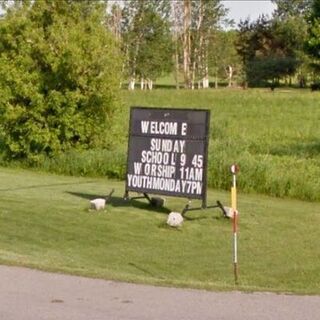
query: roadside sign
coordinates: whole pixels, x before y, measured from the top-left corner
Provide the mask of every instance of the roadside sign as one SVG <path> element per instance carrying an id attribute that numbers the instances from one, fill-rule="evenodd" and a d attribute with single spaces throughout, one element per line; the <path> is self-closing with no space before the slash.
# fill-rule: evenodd
<path id="1" fill-rule="evenodd" d="M 128 150 L 126 185 L 126 191 L 132 191 L 142 193 L 160 194 L 169 196 L 184 197 L 191 199 L 202 199 L 206 204 L 207 178 L 207 168 L 210 110 L 204 110 L 138 107 L 131 107 Z"/>

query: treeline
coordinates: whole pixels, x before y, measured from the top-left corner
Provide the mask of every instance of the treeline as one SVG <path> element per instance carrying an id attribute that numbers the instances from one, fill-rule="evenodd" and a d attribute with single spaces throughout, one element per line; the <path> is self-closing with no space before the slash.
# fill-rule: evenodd
<path id="1" fill-rule="evenodd" d="M 221 80 L 229 86 L 270 86 L 274 88 L 282 82 L 289 85 L 295 82 L 301 87 L 306 86 L 308 82 L 316 84 L 318 80 L 319 68 L 319 36 L 320 0 L 272 0 L 276 5 L 276 10 L 271 17 L 261 15 L 256 21 L 244 20 L 235 28 L 231 28 L 233 23 L 227 20 L 227 10 L 221 0 L 188 0 L 180 1 L 158 0 L 130 0 L 122 2 L 110 2 L 107 23 L 121 45 L 124 58 L 123 75 L 129 89 L 133 90 L 137 81 L 142 89 L 147 88 L 152 89 L 154 81 L 165 74 L 174 74 L 177 88 L 183 83 L 183 87 L 189 89 L 209 87 L 209 77 L 216 88 Z"/>

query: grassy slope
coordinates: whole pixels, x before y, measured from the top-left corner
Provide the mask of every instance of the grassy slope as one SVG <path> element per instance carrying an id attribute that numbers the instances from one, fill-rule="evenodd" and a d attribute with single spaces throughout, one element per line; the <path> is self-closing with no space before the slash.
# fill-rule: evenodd
<path id="1" fill-rule="evenodd" d="M 305 200 L 320 201 L 320 182 L 318 178 L 320 171 L 320 128 L 318 124 L 320 116 L 320 94 L 304 90 L 277 90 L 273 92 L 267 89 L 255 90 L 234 90 L 223 89 L 219 90 L 201 90 L 197 91 L 175 90 L 156 90 L 152 92 L 142 92 L 138 90 L 134 92 L 123 91 L 123 96 L 126 106 L 135 105 L 166 107 L 178 107 L 205 108 L 211 110 L 211 131 L 209 157 L 209 185 L 218 189 L 224 189 L 228 187 L 227 178 L 229 165 L 234 161 L 240 164 L 242 173 L 241 188 L 246 192 L 266 193 L 273 196 L 298 198 Z M 123 116 L 125 122 L 127 117 Z"/>
<path id="2" fill-rule="evenodd" d="M 178 230 L 167 227 L 165 223 L 167 210 L 154 212 L 142 201 L 134 201 L 131 207 L 121 200 L 124 189 L 123 182 L 111 181 L 100 179 L 78 178 L 41 174 L 29 171 L 6 169 L 0 169 L 0 263 L 28 266 L 46 270 L 56 271 L 108 279 L 199 288 L 228 290 L 235 289 L 232 270 L 232 231 L 230 221 L 223 219 L 220 212 L 216 210 L 190 213 L 182 228 Z M 241 212 L 239 246 L 240 284 L 236 289 L 249 290 L 260 290 L 320 294 L 320 252 L 318 242 L 320 204 L 239 194 L 239 208 Z M 116 189 L 115 196 L 105 212 L 95 213 L 88 211 L 88 199 L 107 194 L 112 187 Z M 230 194 L 211 190 L 208 197 L 212 203 L 219 199 L 227 206 Z M 184 199 L 168 198 L 166 206 L 171 210 L 181 210 L 185 204 Z"/>
<path id="3" fill-rule="evenodd" d="M 246 193 L 266 194 L 279 197 L 287 197 L 310 201 L 320 201 L 320 145 L 319 141 L 320 133 L 320 128 L 318 124 L 320 117 L 320 93 L 311 92 L 307 90 L 276 90 L 272 92 L 266 89 L 258 89 L 242 90 L 238 89 L 202 90 L 191 91 L 185 90 L 157 90 L 151 92 L 138 90 L 134 92 L 122 91 L 123 99 L 123 106 L 113 120 L 113 126 L 107 135 L 113 146 L 112 150 L 100 150 L 74 151 L 52 158 L 47 158 L 44 162 L 39 164 L 39 169 L 66 175 L 96 176 L 125 179 L 127 140 L 130 106 L 137 105 L 163 107 L 176 107 L 207 108 L 211 110 L 211 130 L 209 148 L 208 175 L 208 185 L 214 189 L 229 190 L 229 167 L 234 162 L 238 163 L 241 168 L 239 183 L 241 190 Z"/>

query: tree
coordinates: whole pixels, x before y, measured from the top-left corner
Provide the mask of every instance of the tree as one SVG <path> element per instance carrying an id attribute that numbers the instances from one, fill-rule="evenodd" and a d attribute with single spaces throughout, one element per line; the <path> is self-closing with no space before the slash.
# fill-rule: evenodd
<path id="1" fill-rule="evenodd" d="M 304 87 L 306 83 L 308 75 L 308 59 L 304 51 L 304 44 L 306 40 L 307 34 L 307 30 L 308 26 L 303 16 L 289 16 L 285 19 L 278 19 L 274 18 L 272 24 L 273 33 L 274 33 L 276 41 L 276 47 L 282 51 L 282 60 L 285 56 L 287 63 L 291 61 L 292 72 L 287 72 L 289 73 L 283 77 L 289 76 L 289 81 L 291 84 L 291 76 L 296 74 L 298 78 L 300 87 Z"/>
<path id="2" fill-rule="evenodd" d="M 36 161 L 44 155 L 53 155 L 71 148 L 88 148 L 94 146 L 100 146 L 105 143 L 108 129 L 117 103 L 117 90 L 121 65 L 120 54 L 114 39 L 102 24 L 105 12 L 105 4 L 100 2 L 61 0 L 57 2 L 48 0 L 17 1 L 7 9 L 6 15 L 0 22 L 0 125 L 5 135 L 5 151 L 9 158 L 25 158 Z"/>
<path id="3" fill-rule="evenodd" d="M 183 76 L 185 88 L 194 88 L 197 81 L 199 86 L 208 87 L 209 83 L 209 73 L 208 63 L 210 39 L 213 31 L 219 29 L 221 22 L 227 11 L 222 4 L 221 0 L 183 0 L 179 1 L 161 0 L 128 0 L 123 3 L 122 15 L 112 6 L 110 18 L 108 22 L 110 29 L 117 34 L 119 17 L 122 17 L 121 39 L 126 62 L 124 69 L 129 80 L 129 89 L 135 89 L 135 82 L 139 79 L 143 88 L 146 78 L 148 83 L 162 75 L 171 72 L 174 64 L 176 83 L 178 89 L 180 72 Z"/>
<path id="4" fill-rule="evenodd" d="M 170 73 L 172 70 L 172 56 L 173 52 L 172 39 L 170 32 L 169 25 L 155 12 L 147 8 L 144 12 L 141 22 L 141 28 L 144 36 L 140 44 L 140 49 L 137 58 L 136 72 L 140 79 L 146 79 L 149 89 L 152 89 L 152 82 L 154 81 L 162 75 Z"/>
<path id="5" fill-rule="evenodd" d="M 234 83 L 235 77 L 239 78 L 242 70 L 241 63 L 240 59 L 235 47 L 235 42 L 237 34 L 234 30 L 224 31 L 220 30 L 213 33 L 210 39 L 209 48 L 209 59 L 208 57 L 209 74 L 214 77 L 215 81 L 215 88 L 218 88 L 218 82 L 219 78 L 224 80 L 227 79 L 228 87 L 232 87 Z"/>
<path id="6" fill-rule="evenodd" d="M 301 62 L 301 55 L 298 54 L 302 49 L 304 34 L 303 27 L 306 25 L 300 25 L 292 18 L 283 21 L 278 19 L 269 19 L 262 15 L 256 22 L 250 23 L 249 20 L 240 23 L 239 36 L 237 42 L 237 50 L 242 59 L 247 80 L 250 85 L 265 85 L 268 81 L 272 81 L 273 85 L 279 82 L 280 78 L 285 78 L 294 75 Z"/>
<path id="7" fill-rule="evenodd" d="M 180 76 L 180 67 L 182 59 L 182 47 L 184 34 L 183 30 L 184 26 L 184 9 L 181 5 L 182 2 L 174 1 L 171 8 L 172 12 L 171 19 L 172 19 L 171 28 L 173 42 L 174 48 L 174 74 L 176 86 L 176 90 L 180 88 L 179 80 Z"/>
<path id="8" fill-rule="evenodd" d="M 192 30 L 192 88 L 196 79 L 198 82 L 198 87 L 202 84 L 204 88 L 209 88 L 209 68 L 208 61 L 210 53 L 209 52 L 210 43 L 215 42 L 215 38 L 213 35 L 219 31 L 221 19 L 225 16 L 227 11 L 222 4 L 220 0 L 202 0 L 198 1 L 193 1 L 192 14 L 193 17 Z"/>
<path id="9" fill-rule="evenodd" d="M 314 0 L 310 14 L 307 19 L 308 21 L 308 35 L 305 48 L 307 53 L 311 59 L 311 66 L 314 71 L 314 80 L 318 80 L 320 69 L 320 0 Z"/>
<path id="10" fill-rule="evenodd" d="M 212 34 L 220 28 L 220 24 L 227 11 L 220 0 L 185 0 L 181 1 L 172 1 L 172 26 L 175 48 L 175 77 L 177 82 L 180 69 L 183 75 L 184 87 L 188 89 L 194 89 L 197 82 L 199 87 L 209 87 L 209 69 L 208 64 L 210 43 L 213 39 Z"/>
<path id="11" fill-rule="evenodd" d="M 130 79 L 129 84 L 129 89 L 134 89 L 134 84 L 136 79 L 140 79 L 143 88 L 145 79 L 150 89 L 152 88 L 152 82 L 162 75 L 172 71 L 172 61 L 173 49 L 172 38 L 170 32 L 170 26 L 168 21 L 169 1 L 153 1 L 139 0 L 137 1 L 126 1 L 123 11 L 123 49 L 127 58 L 127 72 Z"/>
<path id="12" fill-rule="evenodd" d="M 285 42 L 289 42 L 287 40 L 291 41 L 295 54 L 299 61 L 299 65 L 297 71 L 297 75 L 299 82 L 300 87 L 305 87 L 309 72 L 309 60 L 307 56 L 304 51 L 304 44 L 306 40 L 308 24 L 306 18 L 310 13 L 312 2 L 312 0 L 271 0 L 277 7 L 273 15 L 273 20 L 282 26 L 280 27 L 288 36 L 288 38 L 285 37 L 281 37 Z M 293 45 L 292 36 L 294 36 L 296 41 Z"/>
<path id="13" fill-rule="evenodd" d="M 183 0 L 183 64 L 184 82 L 185 88 L 191 88 L 192 84 L 191 83 L 191 75 L 190 71 L 191 67 L 191 0 Z"/>
<path id="14" fill-rule="evenodd" d="M 286 19 L 289 17 L 298 17 L 305 16 L 310 11 L 312 2 L 311 0 L 272 0 L 272 1 L 276 6 L 277 7 L 275 11 L 274 12 L 274 16 L 281 19 Z"/>
<path id="15" fill-rule="evenodd" d="M 113 3 L 110 9 L 110 14 L 107 15 L 107 19 L 106 24 L 107 26 L 114 35 L 118 41 L 121 39 L 121 29 L 122 13 L 122 9 L 120 5 L 116 3 Z"/>

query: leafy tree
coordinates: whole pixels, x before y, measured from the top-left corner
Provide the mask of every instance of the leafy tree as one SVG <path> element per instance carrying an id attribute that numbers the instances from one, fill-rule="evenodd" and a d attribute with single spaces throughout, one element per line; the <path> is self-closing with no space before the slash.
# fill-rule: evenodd
<path id="1" fill-rule="evenodd" d="M 219 24 L 227 12 L 220 0 L 186 0 L 177 3 L 184 8 L 181 10 L 183 18 L 183 26 L 180 39 L 182 40 L 181 48 L 183 48 L 182 57 L 183 64 L 184 84 L 185 88 L 195 88 L 195 81 L 198 81 L 198 87 L 201 87 L 201 81 L 204 88 L 209 87 L 209 69 L 208 65 L 209 49 L 209 44 L 212 39 L 213 32 L 219 29 Z"/>
<path id="2" fill-rule="evenodd" d="M 311 57 L 312 61 L 311 62 L 311 66 L 315 73 L 315 78 L 319 78 L 320 66 L 320 0 L 314 0 L 310 14 L 308 18 L 308 35 L 306 43 L 306 50 L 307 54 Z"/>
<path id="3" fill-rule="evenodd" d="M 140 78 L 153 80 L 154 81 L 159 77 L 172 71 L 172 52 L 173 54 L 172 39 L 168 23 L 160 17 L 160 15 L 148 8 L 143 13 L 140 21 L 141 25 L 140 30 L 144 35 L 141 41 L 137 60 L 136 71 Z"/>
<path id="4" fill-rule="evenodd" d="M 209 86 L 209 69 L 208 60 L 210 55 L 209 50 L 210 43 L 214 42 L 216 39 L 215 35 L 219 29 L 219 24 L 224 16 L 226 15 L 227 11 L 220 0 L 202 0 L 198 1 L 192 1 L 191 12 L 191 48 L 192 78 L 192 84 L 196 79 L 202 81 L 204 89 Z"/>
<path id="5" fill-rule="evenodd" d="M 237 35 L 234 30 L 226 31 L 220 30 L 213 33 L 212 36 L 212 40 L 209 45 L 209 71 L 210 75 L 214 77 L 215 81 L 215 86 L 217 89 L 219 79 L 226 80 L 224 79 L 228 78 L 228 85 L 232 86 L 235 76 L 238 80 L 241 75 L 242 67 L 240 59 L 235 47 L 234 43 Z"/>
<path id="6" fill-rule="evenodd" d="M 184 77 L 185 88 L 193 88 L 197 80 L 199 87 L 202 82 L 204 87 L 209 85 L 209 71 L 208 64 L 210 42 L 213 38 L 212 33 L 218 29 L 227 11 L 224 7 L 221 0 L 187 0 L 181 1 L 159 0 L 129 0 L 123 2 L 121 35 L 123 51 L 126 58 L 126 64 L 124 69 L 129 80 L 129 89 L 134 89 L 135 80 L 155 80 L 160 76 L 173 71 L 173 63 L 175 67 L 176 87 L 179 88 L 179 75 L 181 70 Z M 109 20 L 110 27 L 116 35 L 119 15 L 117 10 L 111 9 L 111 16 Z"/>
<path id="7" fill-rule="evenodd" d="M 127 58 L 127 64 L 126 69 L 130 79 L 129 88 L 134 89 L 134 83 L 137 78 L 144 79 L 148 79 L 149 84 L 160 76 L 172 71 L 172 56 L 173 52 L 172 37 L 170 31 L 170 27 L 168 19 L 170 4 L 167 0 L 157 1 L 137 0 L 139 1 L 126 1 L 123 10 L 123 49 Z"/>
<path id="8" fill-rule="evenodd" d="M 105 143 L 106 130 L 110 127 L 110 122 L 116 106 L 120 67 L 119 51 L 112 36 L 107 32 L 102 23 L 105 12 L 105 4 L 100 2 L 62 0 L 58 1 L 42 0 L 34 1 L 16 1 L 8 8 L 5 16 L 0 22 L 0 125 L 5 135 L 6 155 L 12 158 L 27 158 L 35 161 L 44 155 L 52 155 L 76 147 L 87 148 Z"/>
<path id="9" fill-rule="evenodd" d="M 309 72 L 309 60 L 304 51 L 304 44 L 306 40 L 308 24 L 306 18 L 310 13 L 312 2 L 312 0 L 271 0 L 277 7 L 273 15 L 273 19 L 280 27 L 280 29 L 287 35 L 282 37 L 282 40 L 286 43 L 290 42 L 289 45 L 291 47 L 300 63 L 297 70 L 297 76 L 301 87 L 305 87 Z M 293 36 L 296 39 L 292 39 Z"/>
<path id="10" fill-rule="evenodd" d="M 305 16 L 309 11 L 311 7 L 312 1 L 313 0 L 272 0 L 272 2 L 276 5 L 276 9 L 274 12 L 274 16 L 283 19 L 285 19 L 289 17 L 294 17 Z"/>

